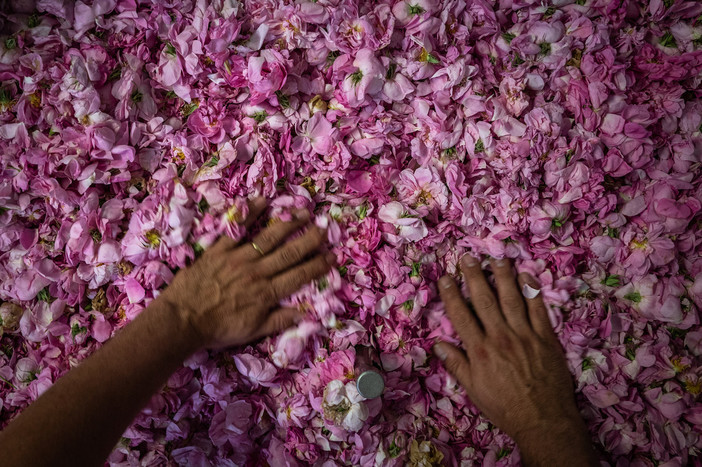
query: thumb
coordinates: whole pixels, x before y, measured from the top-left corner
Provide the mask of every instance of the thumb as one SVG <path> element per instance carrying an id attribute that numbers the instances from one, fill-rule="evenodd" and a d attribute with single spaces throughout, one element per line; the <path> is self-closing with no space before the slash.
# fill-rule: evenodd
<path id="1" fill-rule="evenodd" d="M 299 322 L 304 318 L 304 314 L 296 308 L 284 307 L 273 311 L 268 316 L 257 333 L 257 337 L 261 337 L 278 333 L 290 327 Z"/>
<path id="2" fill-rule="evenodd" d="M 433 348 L 435 354 L 443 363 L 446 368 L 458 381 L 467 390 L 471 384 L 470 371 L 470 364 L 465 353 L 453 345 L 442 341 L 439 341 Z"/>

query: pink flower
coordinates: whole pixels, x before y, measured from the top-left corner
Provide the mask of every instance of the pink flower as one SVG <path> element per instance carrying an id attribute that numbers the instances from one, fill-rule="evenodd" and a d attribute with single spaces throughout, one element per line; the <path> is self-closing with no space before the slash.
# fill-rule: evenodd
<path id="1" fill-rule="evenodd" d="M 381 207 L 378 212 L 378 218 L 382 221 L 394 226 L 394 232 L 385 232 L 390 242 L 415 241 L 422 240 L 428 233 L 428 229 L 424 223 L 414 211 L 406 209 L 401 203 L 394 201 Z"/>
<path id="2" fill-rule="evenodd" d="M 502 99 L 504 99 L 507 110 L 513 115 L 517 117 L 530 105 L 527 97 L 523 92 L 525 84 L 520 84 L 511 77 L 506 77 L 500 84 L 500 95 Z"/>
<path id="3" fill-rule="evenodd" d="M 236 439 L 236 436 L 244 433 L 249 429 L 253 422 L 252 418 L 253 412 L 251 404 L 243 400 L 236 400 L 230 403 L 222 402 L 223 408 L 217 413 L 212 418 L 209 430 L 209 437 L 216 446 L 221 446 L 228 441 Z"/>
<path id="4" fill-rule="evenodd" d="M 342 88 L 345 98 L 350 105 L 357 106 L 366 99 L 366 95 L 374 95 L 378 93 L 382 90 L 385 73 L 379 60 L 375 57 L 375 53 L 369 49 L 361 49 L 356 54 L 352 65 L 358 69 L 347 76 L 343 83 Z"/>
<path id="5" fill-rule="evenodd" d="M 287 77 L 287 60 L 278 52 L 271 49 L 261 50 L 259 57 L 249 57 L 248 64 L 247 76 L 251 93 L 250 104 L 257 104 L 265 100 L 282 88 L 286 81 Z"/>
<path id="6" fill-rule="evenodd" d="M 239 354 L 233 356 L 234 361 L 237 369 L 241 375 L 247 378 L 254 387 L 260 386 L 269 387 L 273 385 L 272 381 L 276 377 L 277 371 L 273 365 L 266 361 L 249 354 Z"/>
<path id="7" fill-rule="evenodd" d="M 397 186 L 401 201 L 417 210 L 421 215 L 425 215 L 431 210 L 435 208 L 442 210 L 446 209 L 448 202 L 448 190 L 445 184 L 441 182 L 438 174 L 434 168 L 420 168 L 413 171 L 407 168 L 400 173 L 400 178 Z"/>
<path id="8" fill-rule="evenodd" d="M 355 432 L 360 430 L 368 417 L 368 409 L 363 401 L 363 397 L 359 394 L 354 382 L 350 382 L 345 384 L 339 380 L 333 380 L 325 387 L 323 406 L 325 418 L 345 430 Z"/>

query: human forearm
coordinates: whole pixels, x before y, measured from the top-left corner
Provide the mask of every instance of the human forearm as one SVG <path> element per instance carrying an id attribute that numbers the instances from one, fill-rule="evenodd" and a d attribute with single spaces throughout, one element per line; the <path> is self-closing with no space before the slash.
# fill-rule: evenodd
<path id="1" fill-rule="evenodd" d="M 517 435 L 515 440 L 519 448 L 523 464 L 528 467 L 547 466 L 592 467 L 598 465 L 597 459 L 587 432 L 586 426 L 577 412 L 574 418 L 560 423 L 550 423 L 533 431 Z"/>
<path id="2" fill-rule="evenodd" d="M 93 355 L 63 377 L 33 404 L 29 407 L 0 434 L 0 449 L 3 453 L 3 466 L 19 466 L 62 465 L 68 462 L 72 465 L 101 465 L 133 418 L 185 359 L 201 345 L 186 323 L 165 300 L 156 300 L 133 321 Z"/>

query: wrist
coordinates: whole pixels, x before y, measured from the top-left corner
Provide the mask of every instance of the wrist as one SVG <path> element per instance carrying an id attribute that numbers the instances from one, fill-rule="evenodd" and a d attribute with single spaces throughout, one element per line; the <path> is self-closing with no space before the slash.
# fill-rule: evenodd
<path id="1" fill-rule="evenodd" d="M 187 356 L 205 347 L 206 343 L 203 337 L 192 324 L 192 313 L 188 310 L 171 302 L 162 294 L 149 305 L 151 316 L 157 327 L 168 333 L 170 342 L 175 346 L 188 352 Z"/>
<path id="2" fill-rule="evenodd" d="M 576 411 L 574 415 L 569 415 L 558 419 L 544 420 L 527 429 L 520 431 L 514 438 L 520 450 L 523 462 L 526 466 L 535 465 L 556 465 L 589 466 L 598 465 L 587 428 L 579 413 Z"/>

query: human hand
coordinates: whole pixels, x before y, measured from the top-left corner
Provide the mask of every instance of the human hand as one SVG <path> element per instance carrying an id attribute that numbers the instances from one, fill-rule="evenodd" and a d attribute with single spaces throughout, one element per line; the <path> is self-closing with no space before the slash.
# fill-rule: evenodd
<path id="1" fill-rule="evenodd" d="M 243 344 L 282 330 L 302 319 L 303 314 L 295 308 L 274 308 L 280 300 L 295 292 L 303 285 L 326 274 L 336 261 L 333 254 L 319 251 L 325 237 L 323 230 L 309 223 L 309 213 L 305 210 L 296 210 L 292 221 L 275 223 L 262 231 L 251 242 L 240 245 L 229 237 L 223 236 L 193 264 L 177 273 L 173 281 L 158 299 L 176 309 L 179 316 L 191 330 L 200 347 L 223 347 Z M 245 223 L 251 225 L 265 208 L 265 201 L 259 198 L 250 203 L 250 215 Z M 293 234 L 308 226 L 304 234 L 294 239 L 285 241 Z"/>
<path id="2" fill-rule="evenodd" d="M 595 462 L 586 428 L 575 404 L 573 384 L 562 349 L 551 326 L 545 305 L 538 293 L 539 284 L 528 274 L 520 274 L 518 288 L 510 260 L 497 260 L 490 262 L 497 291 L 496 297 L 482 271 L 478 260 L 466 255 L 461 262 L 461 268 L 467 287 L 473 310 L 469 308 L 454 280 L 446 275 L 439 280 L 439 291 L 450 319 L 464 344 L 465 352 L 446 342 L 437 343 L 434 350 L 446 367 L 464 387 L 470 400 L 498 427 L 513 438 L 519 446 L 525 463 L 560 465 L 562 461 L 569 465 L 591 465 Z"/>

